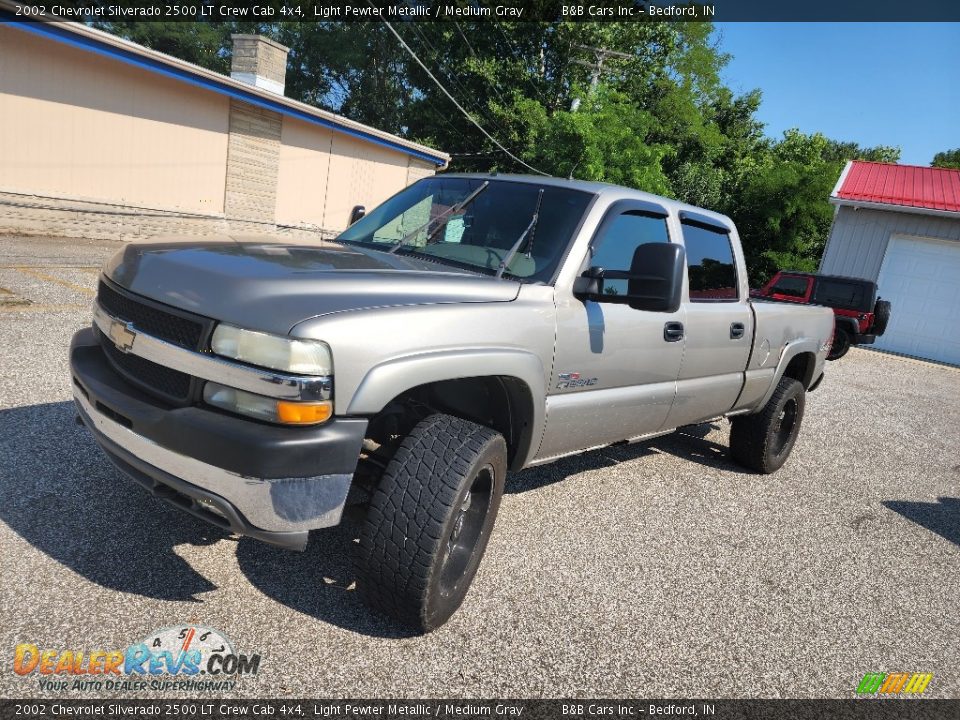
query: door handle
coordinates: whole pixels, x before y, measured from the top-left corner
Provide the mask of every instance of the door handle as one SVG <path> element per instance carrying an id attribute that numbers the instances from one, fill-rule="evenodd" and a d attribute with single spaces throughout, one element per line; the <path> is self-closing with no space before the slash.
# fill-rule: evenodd
<path id="1" fill-rule="evenodd" d="M 682 340 L 684 336 L 684 327 L 682 323 L 673 321 L 665 323 L 663 333 L 665 342 L 676 342 Z"/>
<path id="2" fill-rule="evenodd" d="M 745 332 L 745 325 L 739 322 L 735 322 L 730 325 L 730 339 L 740 339 L 744 336 Z"/>

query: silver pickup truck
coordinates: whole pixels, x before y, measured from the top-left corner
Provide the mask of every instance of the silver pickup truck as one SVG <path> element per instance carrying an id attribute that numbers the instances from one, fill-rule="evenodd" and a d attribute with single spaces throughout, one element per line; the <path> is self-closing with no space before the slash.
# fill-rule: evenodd
<path id="1" fill-rule="evenodd" d="M 304 549 L 309 531 L 339 524 L 345 506 L 362 512 L 357 561 L 357 589 L 371 605 L 425 632 L 437 628 L 461 605 L 479 565 L 496 518 L 506 474 L 611 443 L 645 439 L 713 418 L 729 417 L 731 456 L 756 472 L 775 472 L 788 458 L 800 429 L 806 394 L 820 383 L 834 325 L 830 309 L 750 300 L 739 236 L 730 218 L 646 193 L 605 184 L 516 176 L 446 174 L 417 182 L 360 218 L 335 240 L 310 247 L 223 238 L 186 243 L 160 240 L 128 245 L 107 263 L 101 276 L 92 327 L 76 333 L 70 350 L 74 395 L 80 418 L 115 465 L 154 494 L 222 528 L 293 549 Z"/>

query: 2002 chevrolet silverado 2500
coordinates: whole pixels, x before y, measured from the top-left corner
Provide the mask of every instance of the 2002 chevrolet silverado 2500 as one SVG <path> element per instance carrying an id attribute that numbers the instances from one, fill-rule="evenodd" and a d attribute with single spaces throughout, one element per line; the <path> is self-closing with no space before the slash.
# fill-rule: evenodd
<path id="1" fill-rule="evenodd" d="M 463 601 L 488 542 L 508 472 L 617 442 L 651 437 L 709 419 L 729 417 L 731 455 L 759 473 L 774 472 L 787 460 L 800 429 L 806 393 L 819 385 L 835 322 L 830 309 L 751 300 L 738 233 L 728 217 L 645 193 L 605 184 L 526 177 L 449 174 L 421 180 L 380 205 L 332 241 L 311 247 L 217 239 L 189 244 L 159 241 L 126 246 L 103 267 L 92 327 L 77 332 L 70 347 L 74 394 L 80 417 L 116 466 L 160 497 L 223 528 L 293 549 L 304 549 L 309 531 L 338 524 L 346 504 L 364 510 L 357 557 L 358 589 L 370 604 L 426 632 L 444 623 Z"/>

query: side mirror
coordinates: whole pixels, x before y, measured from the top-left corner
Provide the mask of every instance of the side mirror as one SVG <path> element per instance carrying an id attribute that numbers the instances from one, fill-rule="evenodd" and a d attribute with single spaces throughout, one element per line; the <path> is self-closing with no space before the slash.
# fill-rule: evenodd
<path id="1" fill-rule="evenodd" d="M 358 205 L 353 207 L 350 214 L 349 221 L 349 225 L 353 224 L 366 215 L 365 206 Z"/>
<path id="2" fill-rule="evenodd" d="M 685 264 L 685 252 L 681 245 L 670 243 L 647 243 L 636 247 L 629 271 L 610 270 L 593 266 L 574 282 L 573 294 L 580 299 L 604 303 L 627 304 L 633 309 L 657 312 L 675 312 L 680 306 L 681 295 Z M 627 280 L 627 294 L 615 294 L 604 291 L 604 280 Z"/>

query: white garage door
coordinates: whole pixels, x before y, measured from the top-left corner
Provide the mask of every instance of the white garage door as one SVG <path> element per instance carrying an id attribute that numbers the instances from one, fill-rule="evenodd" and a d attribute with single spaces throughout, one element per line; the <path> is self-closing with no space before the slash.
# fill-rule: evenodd
<path id="1" fill-rule="evenodd" d="M 878 281 L 878 295 L 892 302 L 892 317 L 885 334 L 877 340 L 875 347 L 919 357 L 960 365 L 960 242 L 944 242 L 912 237 L 893 236 L 882 264 Z"/>

